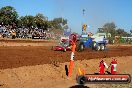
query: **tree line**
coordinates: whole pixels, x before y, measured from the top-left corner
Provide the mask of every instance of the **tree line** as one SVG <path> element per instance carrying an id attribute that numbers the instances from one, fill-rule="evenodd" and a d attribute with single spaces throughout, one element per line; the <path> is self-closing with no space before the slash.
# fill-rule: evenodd
<path id="1" fill-rule="evenodd" d="M 116 24 L 113 22 L 109 22 L 111 23 L 105 23 L 102 28 L 99 28 L 98 31 L 100 33 L 105 33 L 103 32 L 107 33 L 111 33 L 111 37 L 120 36 L 128 37 L 132 36 L 132 30 L 130 30 L 130 33 L 126 32 L 125 30 L 121 28 L 117 28 Z"/>
<path id="2" fill-rule="evenodd" d="M 20 27 L 33 28 L 31 27 L 36 28 L 34 27 L 40 28 L 46 30 L 49 28 L 62 29 L 63 29 L 63 25 L 67 24 L 67 19 L 61 18 L 62 17 L 54 18 L 54 19 L 49 21 L 48 19 L 49 18 L 45 16 L 41 13 L 36 14 L 35 16 L 29 15 L 23 16 L 19 16 L 18 13 L 14 7 L 10 6 L 6 6 L 1 8 L 0 9 L 0 25 L 10 25 L 14 27 Z"/>

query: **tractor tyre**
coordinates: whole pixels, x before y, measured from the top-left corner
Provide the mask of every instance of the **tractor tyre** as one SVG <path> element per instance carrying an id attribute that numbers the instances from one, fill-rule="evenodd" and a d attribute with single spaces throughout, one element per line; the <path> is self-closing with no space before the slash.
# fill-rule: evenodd
<path id="1" fill-rule="evenodd" d="M 100 51 L 101 50 L 100 47 L 101 49 L 100 45 L 97 45 L 96 47 L 96 51 Z"/>
<path id="2" fill-rule="evenodd" d="M 76 45 L 76 51 L 80 52 L 84 50 L 84 47 L 83 42 L 79 41 L 78 41 Z"/>
<path id="3" fill-rule="evenodd" d="M 105 45 L 103 44 L 100 45 L 100 50 L 103 51 L 105 50 Z"/>
<path id="4" fill-rule="evenodd" d="M 92 49 L 92 50 L 96 50 L 96 42 L 93 42 Z"/>

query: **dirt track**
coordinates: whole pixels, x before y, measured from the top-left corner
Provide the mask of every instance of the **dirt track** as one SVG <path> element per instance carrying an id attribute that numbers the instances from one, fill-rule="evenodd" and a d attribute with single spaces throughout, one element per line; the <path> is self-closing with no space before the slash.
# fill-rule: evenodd
<path id="1" fill-rule="evenodd" d="M 24 66 L 30 66 L 44 64 L 58 62 L 66 62 L 70 60 L 70 51 L 65 52 L 55 51 L 51 50 L 51 46 L 4 46 L 0 46 L 0 69 L 13 68 Z M 75 59 L 76 60 L 90 59 L 97 58 L 116 57 L 114 56 L 132 56 L 132 46 L 109 46 L 107 51 L 96 51 L 86 50 L 83 52 L 76 52 Z"/>
<path id="2" fill-rule="evenodd" d="M 113 88 L 130 88 L 132 87 L 132 83 L 119 85 L 120 84 L 110 84 L 106 85 L 98 84 L 90 84 L 83 86 L 84 85 L 81 86 L 77 85 L 75 78 L 76 78 L 76 74 L 78 73 L 78 68 L 85 69 L 87 73 L 91 73 L 98 72 L 99 68 L 98 66 L 100 61 L 103 59 L 108 65 L 111 61 L 113 59 L 108 57 L 113 57 L 117 59 L 118 63 L 117 72 L 120 73 L 125 74 L 127 73 L 132 74 L 132 64 L 130 63 L 132 59 L 132 46 L 130 45 L 120 46 L 110 45 L 108 46 L 108 50 L 103 52 L 101 51 L 97 52 L 97 51 L 86 50 L 83 52 L 75 52 L 75 59 L 72 77 L 69 79 L 67 79 L 65 68 L 65 66 L 69 66 L 70 55 L 71 53 L 70 51 L 66 52 L 53 51 L 51 50 L 51 46 L 55 44 L 54 42 L 50 42 L 50 41 L 47 42 L 43 41 L 39 42 L 33 41 L 29 42 L 29 41 L 24 42 L 22 41 L 16 41 L 12 40 L 14 41 L 3 41 L 0 46 L 0 88 L 54 88 L 104 88 L 109 88 L 110 86 Z M 66 63 L 62 63 L 57 66 L 54 63 L 56 62 L 64 62 Z M 51 64 L 46 64 L 48 63 L 53 63 Z"/>

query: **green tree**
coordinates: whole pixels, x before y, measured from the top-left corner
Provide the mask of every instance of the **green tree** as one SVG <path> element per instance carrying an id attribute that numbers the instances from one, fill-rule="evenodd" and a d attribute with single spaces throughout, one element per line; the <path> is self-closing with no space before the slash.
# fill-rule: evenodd
<path id="1" fill-rule="evenodd" d="M 35 18 L 40 19 L 44 21 L 47 21 L 48 19 L 49 18 L 40 13 L 39 13 L 37 14 L 36 14 Z"/>
<path id="2" fill-rule="evenodd" d="M 116 34 L 116 29 L 115 31 L 116 27 L 116 26 L 114 22 L 110 22 L 112 23 L 105 23 L 103 27 L 102 28 L 98 28 L 98 31 L 96 32 L 101 33 L 111 33 L 111 34 L 113 38 Z"/>
<path id="3" fill-rule="evenodd" d="M 22 26 L 29 28 L 33 26 L 34 27 L 43 28 L 41 29 L 47 30 L 47 28 L 63 29 L 65 24 L 67 24 L 67 20 L 63 18 L 59 17 L 61 18 L 55 18 L 51 21 L 48 21 L 48 18 L 42 14 L 40 13 L 36 14 L 36 16 L 29 15 L 25 16 L 22 16 L 18 18 L 18 14 L 15 9 L 14 7 L 8 6 L 4 6 L 6 7 L 2 7 L 0 10 L 0 24 L 3 24 L 1 23 L 8 25 L 8 24 L 10 25 L 14 25 L 14 24 L 18 26 L 16 27 L 24 27 Z"/>
<path id="4" fill-rule="evenodd" d="M 18 14 L 15 9 L 14 7 L 8 6 L 4 6 L 6 7 L 2 7 L 0 10 L 0 23 L 7 24 L 13 24 L 13 23 L 17 24 L 18 20 L 17 21 L 18 15 Z"/>
<path id="5" fill-rule="evenodd" d="M 98 31 L 96 32 L 101 33 L 106 33 L 108 35 L 109 32 L 111 35 L 111 37 L 108 37 L 109 43 L 113 43 L 114 38 L 116 34 L 116 29 L 115 31 L 116 27 L 116 26 L 114 22 L 110 22 L 112 23 L 105 23 L 103 27 L 102 28 L 98 28 Z"/>
<path id="6" fill-rule="evenodd" d="M 48 22 L 47 17 L 46 17 L 42 14 L 39 13 L 35 16 L 30 16 L 32 15 L 24 16 L 20 17 L 19 20 L 19 26 L 22 26 L 30 28 L 30 27 L 34 27 L 41 28 L 45 30 L 47 30 L 48 26 L 49 28 L 50 22 Z"/>
<path id="7" fill-rule="evenodd" d="M 34 17 L 30 15 L 26 16 L 24 16 L 23 18 L 23 16 L 19 18 L 19 19 L 21 26 L 23 26 L 29 28 L 33 26 L 35 26 Z"/>
<path id="8" fill-rule="evenodd" d="M 48 25 L 47 22 L 47 16 L 46 18 L 43 14 L 39 13 L 34 17 L 34 19 L 35 25 L 39 28 L 44 28 L 42 29 L 46 30 L 48 26 L 46 25 Z"/>
<path id="9" fill-rule="evenodd" d="M 116 27 L 116 26 L 114 22 L 110 22 L 112 23 L 108 23 L 104 24 L 102 31 L 106 33 L 111 33 L 111 35 L 113 38 L 116 34 L 116 29 L 115 31 Z"/>
<path id="10" fill-rule="evenodd" d="M 119 36 L 122 36 L 124 33 L 124 29 L 120 29 L 120 28 L 116 30 L 116 34 Z"/>
<path id="11" fill-rule="evenodd" d="M 116 34 L 119 36 L 132 36 L 130 34 L 125 31 L 123 31 L 125 30 L 120 28 L 116 30 Z"/>
<path id="12" fill-rule="evenodd" d="M 66 23 L 67 25 L 67 20 L 63 18 L 54 18 L 52 22 L 52 26 L 57 29 L 63 29 L 63 27 Z"/>

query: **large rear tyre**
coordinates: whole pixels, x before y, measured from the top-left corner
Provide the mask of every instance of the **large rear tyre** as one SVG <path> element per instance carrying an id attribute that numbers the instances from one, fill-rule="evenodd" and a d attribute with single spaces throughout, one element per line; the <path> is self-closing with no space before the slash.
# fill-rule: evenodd
<path id="1" fill-rule="evenodd" d="M 78 41 L 76 45 L 78 45 L 76 47 L 76 51 L 80 52 L 84 50 L 84 47 L 83 42 Z"/>
<path id="2" fill-rule="evenodd" d="M 96 50 L 96 42 L 93 42 L 92 46 L 92 50 Z"/>
<path id="3" fill-rule="evenodd" d="M 96 51 L 100 51 L 101 49 L 100 45 L 97 45 L 96 47 Z"/>
<path id="4" fill-rule="evenodd" d="M 105 45 L 103 44 L 100 45 L 100 50 L 103 51 L 105 50 Z"/>
<path id="5" fill-rule="evenodd" d="M 93 42 L 93 48 L 91 49 L 98 51 L 100 51 L 100 45 L 95 42 Z"/>
<path id="6" fill-rule="evenodd" d="M 84 49 L 84 45 L 82 44 L 80 44 L 80 51 L 83 51 Z"/>

